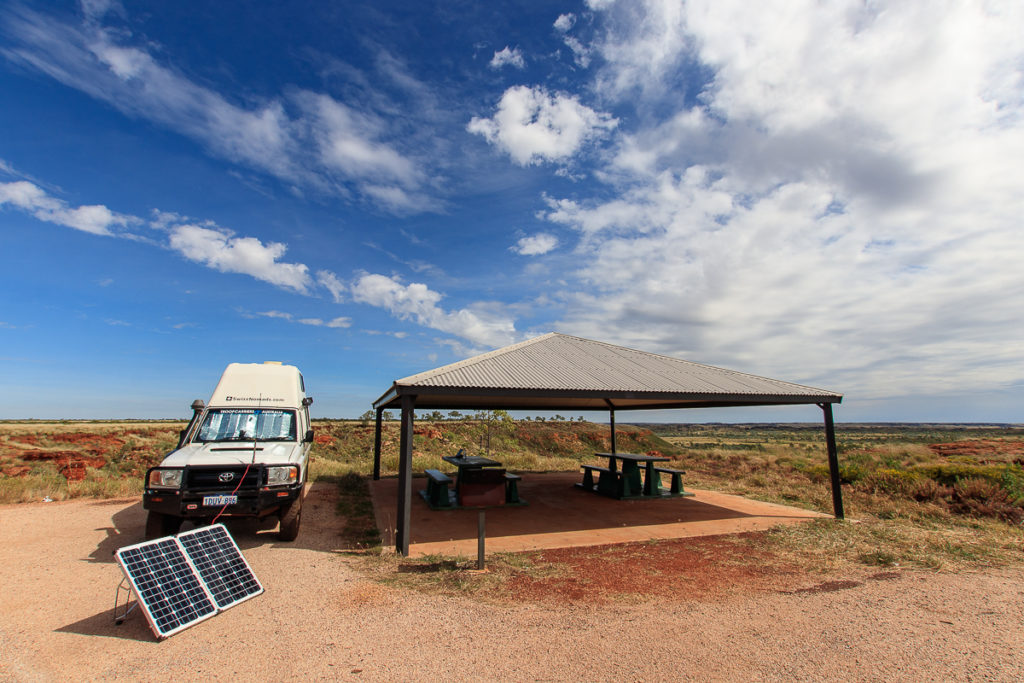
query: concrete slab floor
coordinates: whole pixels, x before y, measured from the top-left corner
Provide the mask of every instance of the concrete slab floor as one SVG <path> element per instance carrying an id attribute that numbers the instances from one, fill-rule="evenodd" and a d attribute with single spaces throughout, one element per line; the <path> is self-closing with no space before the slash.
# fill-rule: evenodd
<path id="1" fill-rule="evenodd" d="M 725 534 L 768 529 L 776 525 L 797 523 L 831 515 L 704 490 L 686 489 L 696 495 L 684 498 L 617 500 L 587 492 L 574 486 L 583 476 L 576 473 L 524 473 L 519 488 L 520 497 L 529 505 L 485 509 L 487 553 L 595 545 Z M 477 552 L 478 510 L 431 510 L 417 492 L 426 487 L 426 478 L 414 476 L 411 516 L 410 557 L 433 554 L 475 557 Z M 398 486 L 397 476 L 370 482 L 376 520 L 386 549 L 394 547 Z"/>

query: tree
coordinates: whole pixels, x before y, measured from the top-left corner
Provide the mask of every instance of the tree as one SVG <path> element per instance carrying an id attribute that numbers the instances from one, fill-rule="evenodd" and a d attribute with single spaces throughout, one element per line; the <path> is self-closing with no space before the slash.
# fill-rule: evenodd
<path id="1" fill-rule="evenodd" d="M 360 415 L 359 419 L 363 426 L 367 426 L 372 421 L 375 419 L 375 411 L 371 409 L 366 411 Z"/>
<path id="2" fill-rule="evenodd" d="M 459 420 L 463 418 L 463 414 L 461 412 L 454 410 L 448 412 L 448 419 L 453 420 Z"/>

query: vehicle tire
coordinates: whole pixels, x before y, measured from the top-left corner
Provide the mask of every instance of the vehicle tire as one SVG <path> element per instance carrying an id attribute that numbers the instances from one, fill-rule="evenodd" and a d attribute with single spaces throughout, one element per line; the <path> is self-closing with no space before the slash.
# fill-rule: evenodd
<path id="1" fill-rule="evenodd" d="M 180 528 L 183 520 L 179 517 L 168 515 L 162 513 L 150 511 L 147 518 L 145 538 L 150 540 L 176 534 Z"/>
<path id="2" fill-rule="evenodd" d="M 282 510 L 280 518 L 280 524 L 278 536 L 281 541 L 289 542 L 295 540 L 298 534 L 301 517 L 301 512 L 303 501 L 302 493 L 297 499 Z"/>

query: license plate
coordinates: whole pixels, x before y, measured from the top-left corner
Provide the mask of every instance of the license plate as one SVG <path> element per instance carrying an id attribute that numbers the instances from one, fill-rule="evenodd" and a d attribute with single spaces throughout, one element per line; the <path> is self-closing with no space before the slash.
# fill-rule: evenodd
<path id="1" fill-rule="evenodd" d="M 205 496 L 203 499 L 203 506 L 219 506 L 235 504 L 238 502 L 238 495 L 216 495 L 214 496 Z"/>

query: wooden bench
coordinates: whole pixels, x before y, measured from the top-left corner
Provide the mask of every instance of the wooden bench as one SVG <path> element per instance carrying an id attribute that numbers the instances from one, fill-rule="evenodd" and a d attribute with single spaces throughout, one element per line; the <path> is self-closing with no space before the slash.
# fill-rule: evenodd
<path id="1" fill-rule="evenodd" d="M 681 478 L 686 472 L 681 470 L 661 467 L 654 467 L 654 470 L 660 478 L 660 473 L 671 474 L 671 479 L 670 494 L 682 494 L 683 490 Z"/>
<path id="2" fill-rule="evenodd" d="M 506 472 L 504 476 L 505 484 L 505 504 L 517 504 L 521 502 L 519 498 L 518 489 L 518 482 L 522 479 L 521 475 Z"/>
<path id="3" fill-rule="evenodd" d="M 431 507 L 451 507 L 452 501 L 448 485 L 452 483 L 452 479 L 447 475 L 440 471 L 435 469 L 426 469 L 425 473 L 427 477 L 427 501 Z"/>

